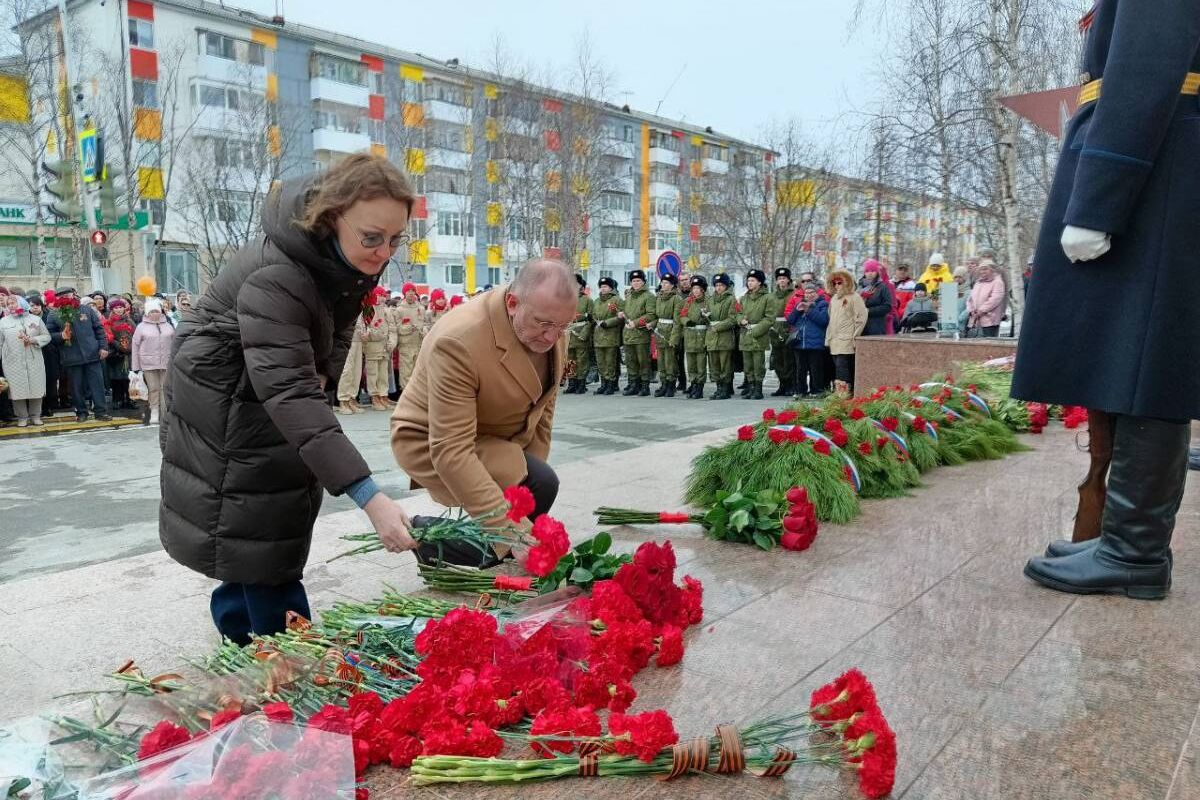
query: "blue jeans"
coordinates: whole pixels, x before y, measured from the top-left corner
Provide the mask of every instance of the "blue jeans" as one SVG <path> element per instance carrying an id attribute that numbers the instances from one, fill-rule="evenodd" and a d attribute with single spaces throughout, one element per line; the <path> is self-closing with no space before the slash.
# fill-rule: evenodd
<path id="1" fill-rule="evenodd" d="M 72 399 L 78 417 L 88 414 L 88 400 L 90 399 L 97 415 L 107 415 L 109 411 L 105 394 L 103 368 L 103 363 L 97 362 L 69 366 L 66 368 L 70 379 Z"/>
<path id="2" fill-rule="evenodd" d="M 240 645 L 250 644 L 251 632 L 262 635 L 270 635 L 285 631 L 287 611 L 293 611 L 311 619 L 311 613 L 306 593 L 302 584 L 299 580 L 273 586 L 224 582 L 213 591 L 210 602 L 210 610 L 215 624 L 221 635 Z"/>

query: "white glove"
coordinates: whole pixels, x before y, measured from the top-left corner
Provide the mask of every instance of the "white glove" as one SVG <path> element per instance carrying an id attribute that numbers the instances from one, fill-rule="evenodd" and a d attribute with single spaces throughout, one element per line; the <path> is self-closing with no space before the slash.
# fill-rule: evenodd
<path id="1" fill-rule="evenodd" d="M 1066 255 L 1071 262 L 1089 261 L 1098 258 L 1108 252 L 1111 246 L 1111 237 L 1108 233 L 1068 225 L 1064 228 L 1061 238 L 1061 244 Z"/>

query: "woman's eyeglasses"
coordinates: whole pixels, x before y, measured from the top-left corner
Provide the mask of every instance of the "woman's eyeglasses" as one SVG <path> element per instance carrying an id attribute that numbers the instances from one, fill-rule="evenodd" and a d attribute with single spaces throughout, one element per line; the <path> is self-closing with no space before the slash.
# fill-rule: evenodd
<path id="1" fill-rule="evenodd" d="M 343 220 L 359 235 L 361 246 L 366 249 L 376 249 L 386 242 L 391 249 L 396 250 L 406 246 L 411 242 L 411 236 L 406 232 L 398 234 L 387 239 L 379 232 L 364 233 L 360 230 L 343 215 L 341 215 Z"/>

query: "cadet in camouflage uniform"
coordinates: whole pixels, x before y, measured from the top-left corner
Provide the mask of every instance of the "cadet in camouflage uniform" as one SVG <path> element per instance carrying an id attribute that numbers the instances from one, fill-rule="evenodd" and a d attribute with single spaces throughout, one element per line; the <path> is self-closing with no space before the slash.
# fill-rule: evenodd
<path id="1" fill-rule="evenodd" d="M 658 355 L 660 386 L 654 393 L 655 397 L 674 397 L 679 373 L 679 366 L 676 354 L 677 346 L 682 340 L 682 326 L 677 319 L 685 301 L 678 290 L 678 278 L 672 275 L 664 275 L 660 281 L 656 304 L 657 324 L 655 328 L 655 339 Z"/>
<path id="2" fill-rule="evenodd" d="M 599 295 L 592 303 L 592 317 L 596 322 L 593 337 L 593 342 L 600 378 L 600 385 L 595 392 L 596 395 L 610 395 L 617 393 L 620 368 L 619 350 L 621 342 L 623 321 L 620 315 L 623 307 L 623 301 L 616 295 L 617 285 L 616 281 L 609 277 L 599 279 Z"/>
<path id="3" fill-rule="evenodd" d="M 592 300 L 585 294 L 587 285 L 585 277 L 577 273 L 575 277 L 579 287 L 575 318 L 568 330 L 568 359 L 575 363 L 574 376 L 569 379 L 565 394 L 586 394 L 586 378 L 589 367 L 592 335 Z"/>
<path id="4" fill-rule="evenodd" d="M 407 386 L 412 374 L 421 346 L 425 325 L 426 310 L 420 303 L 414 283 L 408 282 L 402 286 L 403 301 L 395 307 L 391 307 L 389 320 L 392 327 L 392 337 L 395 342 L 398 353 L 401 391 Z"/>
<path id="5" fill-rule="evenodd" d="M 762 386 L 766 371 L 766 354 L 770 332 L 775 323 L 776 303 L 774 296 L 766 287 L 766 277 L 763 271 L 755 269 L 749 271 L 746 281 L 748 290 L 735 305 L 740 333 L 739 344 L 743 358 L 746 387 L 740 396 L 744 399 L 763 399 Z"/>
<path id="6" fill-rule="evenodd" d="M 791 395 L 795 386 L 795 366 L 793 350 L 788 346 L 787 341 L 790 331 L 784 313 L 784 309 L 794 290 L 790 269 L 781 266 L 774 271 L 775 289 L 773 293 L 775 324 L 770 331 L 769 342 L 771 351 L 770 360 L 771 369 L 775 372 L 779 381 L 779 388 L 770 396 L 780 396 Z"/>
<path id="7" fill-rule="evenodd" d="M 630 288 L 626 291 L 624 307 L 619 316 L 625 321 L 623 337 L 627 377 L 627 385 L 621 395 L 628 396 L 635 395 L 650 396 L 649 386 L 652 376 L 651 350 L 650 346 L 651 332 L 657 320 L 655 313 L 656 297 L 646 286 L 645 273 L 641 270 L 633 270 L 630 274 Z"/>
<path id="8" fill-rule="evenodd" d="M 735 344 L 735 330 L 736 322 L 734 310 L 735 299 L 732 289 L 732 279 L 725 273 L 719 273 L 713 278 L 714 296 L 709 299 L 706 316 L 709 325 L 705 341 L 708 357 L 709 375 L 718 386 L 710 399 L 722 400 L 733 398 L 733 352 Z"/>
<path id="9" fill-rule="evenodd" d="M 678 317 L 683 327 L 683 339 L 687 365 L 687 372 L 693 377 L 686 396 L 690 399 L 702 399 L 703 395 L 706 364 L 705 340 L 708 328 L 707 315 L 708 311 L 707 282 L 703 276 L 693 276 L 690 282 L 690 293 L 681 306 Z"/>

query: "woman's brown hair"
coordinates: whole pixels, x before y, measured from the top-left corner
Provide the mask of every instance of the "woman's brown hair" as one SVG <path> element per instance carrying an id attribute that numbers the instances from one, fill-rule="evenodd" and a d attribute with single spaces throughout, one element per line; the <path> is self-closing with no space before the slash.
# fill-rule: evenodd
<path id="1" fill-rule="evenodd" d="M 302 229 L 317 236 L 328 236 L 334 231 L 335 219 L 358 201 L 388 197 L 404 204 L 411 215 L 415 194 L 411 181 L 399 168 L 383 157 L 368 153 L 358 153 L 347 156 L 330 167 L 313 186 L 307 199 L 303 216 L 295 223 Z"/>

